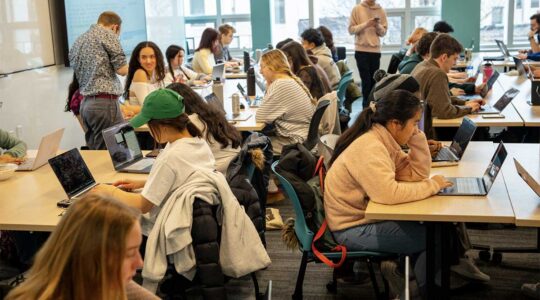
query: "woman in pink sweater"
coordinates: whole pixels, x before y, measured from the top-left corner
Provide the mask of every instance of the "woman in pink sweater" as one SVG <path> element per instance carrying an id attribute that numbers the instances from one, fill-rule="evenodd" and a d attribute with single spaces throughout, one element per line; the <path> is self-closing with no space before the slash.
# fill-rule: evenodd
<path id="1" fill-rule="evenodd" d="M 383 221 L 377 222 L 365 218 L 365 210 L 369 201 L 385 204 L 399 204 L 424 199 L 435 194 L 441 189 L 452 185 L 443 176 L 437 175 L 429 177 L 431 158 L 425 134 L 416 127 L 422 115 L 421 101 L 411 93 L 402 89 L 391 92 L 376 102 L 372 102 L 360 115 L 353 126 L 346 131 L 337 142 L 325 183 L 325 209 L 327 222 L 337 242 L 344 245 L 350 250 L 369 250 L 412 255 L 415 260 L 414 269 L 419 287 L 424 288 L 426 283 L 425 264 L 425 226 L 417 222 Z M 400 145 L 408 145 L 410 149 L 408 154 L 403 152 Z"/>

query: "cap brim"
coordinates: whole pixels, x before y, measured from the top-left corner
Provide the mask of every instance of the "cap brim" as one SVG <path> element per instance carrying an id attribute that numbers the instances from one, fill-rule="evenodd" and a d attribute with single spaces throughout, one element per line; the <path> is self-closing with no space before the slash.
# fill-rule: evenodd
<path id="1" fill-rule="evenodd" d="M 129 121 L 130 125 L 134 128 L 136 128 L 140 127 L 145 124 L 151 119 L 142 115 L 144 114 L 140 113 L 139 113 Z"/>

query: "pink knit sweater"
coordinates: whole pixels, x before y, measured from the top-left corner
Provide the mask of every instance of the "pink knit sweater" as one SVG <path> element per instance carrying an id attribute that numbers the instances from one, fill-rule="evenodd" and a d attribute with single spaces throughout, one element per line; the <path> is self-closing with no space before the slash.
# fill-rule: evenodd
<path id="1" fill-rule="evenodd" d="M 369 7 L 364 1 L 356 6 L 352 10 L 348 29 L 350 34 L 355 34 L 355 51 L 378 53 L 381 53 L 381 45 L 380 38 L 386 34 L 387 30 L 387 17 L 383 8 L 378 4 Z M 380 18 L 379 24 L 375 27 L 367 27 L 367 22 L 371 19 L 376 17 Z"/>
<path id="2" fill-rule="evenodd" d="M 369 131 L 358 138 L 342 153 L 329 170 L 325 182 L 325 188 L 324 201 L 326 217 L 330 230 L 335 231 L 373 222 L 365 218 L 365 211 L 369 200 L 383 204 L 399 204 L 424 199 L 439 192 L 439 186 L 434 180 L 429 179 L 431 158 L 426 138 L 423 132 L 418 130 L 411 138 L 408 143 L 410 150 L 408 154 L 404 153 L 401 148 L 384 126 L 376 124 Z"/>

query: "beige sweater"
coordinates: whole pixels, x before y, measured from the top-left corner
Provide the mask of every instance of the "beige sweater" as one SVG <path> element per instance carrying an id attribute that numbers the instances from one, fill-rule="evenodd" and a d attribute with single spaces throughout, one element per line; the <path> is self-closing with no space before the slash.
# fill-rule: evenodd
<path id="1" fill-rule="evenodd" d="M 353 8 L 349 22 L 349 28 L 348 26 L 349 33 L 355 35 L 355 51 L 378 53 L 381 53 L 381 45 L 380 38 L 386 35 L 387 29 L 387 20 L 386 13 L 382 7 L 378 4 L 369 7 L 364 1 Z M 369 26 L 367 24 L 369 20 L 376 17 L 380 18 L 379 24 L 375 27 Z"/>
<path id="2" fill-rule="evenodd" d="M 338 158 L 329 170 L 325 182 L 324 207 L 329 228 L 333 231 L 341 230 L 360 225 L 375 222 L 365 218 L 365 211 L 369 201 L 373 201 L 381 204 L 399 204 L 424 199 L 439 192 L 439 186 L 434 180 L 429 179 L 431 158 L 426 138 L 423 132 L 417 130 L 408 143 L 410 150 L 408 154 L 404 153 L 401 148 L 383 125 L 375 124 L 370 130 L 355 140 Z"/>

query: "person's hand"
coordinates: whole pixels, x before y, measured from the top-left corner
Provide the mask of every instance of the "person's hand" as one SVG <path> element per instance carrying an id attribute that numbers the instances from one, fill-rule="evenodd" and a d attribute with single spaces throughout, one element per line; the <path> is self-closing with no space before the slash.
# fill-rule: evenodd
<path id="1" fill-rule="evenodd" d="M 482 85 L 475 86 L 475 94 L 481 94 L 482 90 L 485 88 L 486 84 L 484 83 L 480 84 Z"/>
<path id="2" fill-rule="evenodd" d="M 93 188 L 92 189 L 90 192 L 90 193 L 95 194 L 103 194 L 109 196 L 113 196 L 114 192 L 118 190 L 119 189 L 114 186 L 109 184 L 99 184 Z"/>
<path id="3" fill-rule="evenodd" d="M 482 106 L 486 104 L 486 100 L 484 99 L 478 99 L 474 100 L 470 100 L 469 102 L 475 102 L 479 104 L 481 106 Z"/>
<path id="4" fill-rule="evenodd" d="M 527 59 L 527 55 L 528 57 L 527 53 L 519 53 L 517 56 L 518 58 L 524 60 L 522 59 Z"/>
<path id="5" fill-rule="evenodd" d="M 476 111 L 480 110 L 481 105 L 477 102 L 473 100 L 471 101 L 469 101 L 464 105 L 469 107 L 471 108 L 471 112 L 478 112 Z"/>
<path id="6" fill-rule="evenodd" d="M 127 179 L 123 179 L 117 181 L 113 183 L 113 187 L 114 186 L 126 191 L 131 191 L 135 189 L 143 188 L 146 182 L 145 180 L 135 180 Z"/>
<path id="7" fill-rule="evenodd" d="M 5 155 L 0 155 L 0 163 L 13 163 L 18 165 L 22 164 L 25 160 L 27 158 L 23 157 L 14 157 L 8 154 L 3 154 Z"/>
<path id="8" fill-rule="evenodd" d="M 444 176 L 440 175 L 435 175 L 430 178 L 433 180 L 438 184 L 440 190 L 448 187 L 450 187 L 454 184 L 446 179 Z"/>
<path id="9" fill-rule="evenodd" d="M 465 91 L 463 89 L 457 88 L 451 88 L 450 91 L 453 96 L 460 96 L 465 95 Z"/>
<path id="10" fill-rule="evenodd" d="M 528 38 L 530 39 L 534 39 L 534 35 L 535 36 L 537 32 L 532 30 L 528 32 Z"/>
<path id="11" fill-rule="evenodd" d="M 201 79 L 204 80 L 207 82 L 212 81 L 212 76 L 208 75 L 205 76 Z"/>
<path id="12" fill-rule="evenodd" d="M 378 18 L 373 18 L 368 21 L 367 22 L 367 27 L 376 27 L 379 23 Z"/>
<path id="13" fill-rule="evenodd" d="M 120 106 L 122 114 L 124 118 L 124 119 L 128 120 L 132 118 L 135 114 L 130 108 L 129 105 L 122 105 Z"/>
<path id="14" fill-rule="evenodd" d="M 431 156 L 434 157 L 439 152 L 442 147 L 442 143 L 434 140 L 428 140 L 428 145 L 430 152 Z"/>
<path id="15" fill-rule="evenodd" d="M 229 61 L 225 63 L 225 66 L 228 67 L 238 67 L 239 65 L 239 63 L 235 61 Z"/>
<path id="16" fill-rule="evenodd" d="M 449 78 L 458 79 L 466 79 L 468 76 L 466 72 L 449 72 L 451 73 L 447 73 L 447 74 Z"/>

